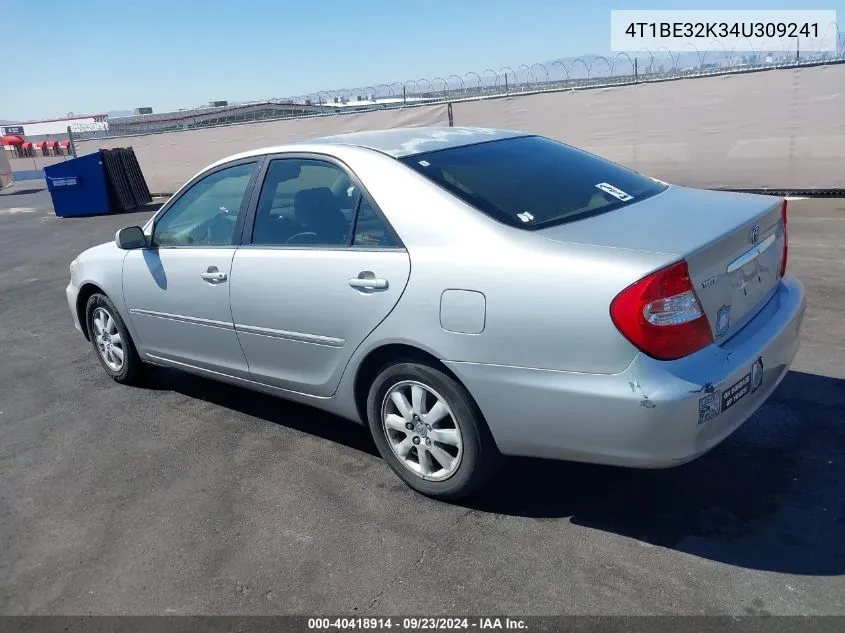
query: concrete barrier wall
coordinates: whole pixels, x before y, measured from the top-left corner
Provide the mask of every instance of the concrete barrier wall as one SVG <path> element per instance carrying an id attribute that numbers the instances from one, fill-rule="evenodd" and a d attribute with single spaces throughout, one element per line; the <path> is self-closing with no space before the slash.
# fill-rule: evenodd
<path id="1" fill-rule="evenodd" d="M 662 180 L 692 186 L 715 188 L 835 189 L 845 187 L 845 64 L 841 64 L 612 87 L 604 89 L 550 93 L 453 104 L 455 125 L 501 127 L 541 134 L 575 145 Z"/>
<path id="2" fill-rule="evenodd" d="M 23 158 L 13 157 L 9 157 L 10 166 L 13 172 L 17 172 L 35 170 L 40 170 L 47 166 L 62 162 L 71 158 L 71 156 L 37 156 Z"/>
<path id="3" fill-rule="evenodd" d="M 436 105 L 394 110 L 264 122 L 99 140 L 76 141 L 78 155 L 91 153 L 101 148 L 133 147 L 150 190 L 154 193 L 172 193 L 186 181 L 210 163 L 242 151 L 339 133 L 408 126 L 448 125 L 447 105 Z"/>
<path id="4" fill-rule="evenodd" d="M 12 171 L 6 152 L 0 148 L 0 189 L 1 189 L 9 185 L 13 180 Z"/>
<path id="5" fill-rule="evenodd" d="M 699 187 L 751 189 L 845 189 L 845 64 L 840 64 L 631 85 L 600 89 L 548 93 L 454 103 L 454 125 L 508 128 L 541 134 L 581 147 L 644 173 L 671 182 Z M 133 146 L 152 192 L 170 193 L 207 164 L 239 151 L 331 134 L 371 129 L 449 124 L 445 104 L 385 111 L 247 124 L 101 140 L 77 142 L 79 155 L 105 148 Z"/>

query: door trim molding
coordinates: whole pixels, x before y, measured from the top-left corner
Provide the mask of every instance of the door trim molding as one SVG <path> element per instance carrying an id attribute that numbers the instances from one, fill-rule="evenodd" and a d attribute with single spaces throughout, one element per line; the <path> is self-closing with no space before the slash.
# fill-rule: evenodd
<path id="1" fill-rule="evenodd" d="M 340 338 L 268 328 L 263 327 L 235 324 L 235 332 L 290 340 L 296 342 L 339 348 L 345 346 L 345 340 Z"/>
<path id="2" fill-rule="evenodd" d="M 130 308 L 129 312 L 132 314 L 181 322 L 190 324 L 229 330 L 234 330 L 234 323 L 201 318 L 154 311 L 135 308 Z"/>
<path id="3" fill-rule="evenodd" d="M 254 326 L 246 325 L 188 316 L 134 308 L 129 309 L 130 314 L 152 317 L 190 324 L 235 331 L 241 333 L 284 339 L 304 343 L 339 348 L 345 346 L 345 339 L 333 337 Z"/>

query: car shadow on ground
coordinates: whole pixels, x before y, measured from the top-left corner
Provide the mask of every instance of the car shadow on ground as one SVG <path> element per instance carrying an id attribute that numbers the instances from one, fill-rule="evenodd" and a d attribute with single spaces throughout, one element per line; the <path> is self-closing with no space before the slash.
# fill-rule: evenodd
<path id="1" fill-rule="evenodd" d="M 521 458 L 508 460 L 505 469 L 487 488 L 460 505 L 479 511 L 546 521 L 563 520 L 735 566 L 793 574 L 834 575 L 845 574 L 845 429 L 842 424 L 845 395 L 844 380 L 791 371 L 764 407 L 724 443 L 696 461 L 677 468 L 665 470 L 639 470 Z M 366 428 L 315 409 L 170 370 L 157 370 L 151 387 L 175 391 L 375 455 L 378 454 Z"/>
<path id="2" fill-rule="evenodd" d="M 40 188 L 16 189 L 12 189 L 8 191 L 0 191 L 0 196 L 11 196 L 32 194 L 40 192 L 46 188 L 42 187 Z"/>
<path id="3" fill-rule="evenodd" d="M 175 392 L 191 398 L 202 400 L 219 406 L 334 442 L 374 456 L 379 455 L 367 428 L 323 411 L 276 397 L 179 371 L 157 367 L 146 383 L 144 387 Z"/>

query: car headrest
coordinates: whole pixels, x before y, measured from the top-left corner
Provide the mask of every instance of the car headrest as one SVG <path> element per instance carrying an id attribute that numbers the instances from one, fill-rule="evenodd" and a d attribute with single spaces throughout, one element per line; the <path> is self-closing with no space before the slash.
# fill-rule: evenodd
<path id="1" fill-rule="evenodd" d="M 329 216 L 338 216 L 343 217 L 338 200 L 328 187 L 318 187 L 299 191 L 295 194 L 294 203 L 294 211 L 298 218 L 307 221 L 313 221 L 317 218 L 323 218 Z"/>

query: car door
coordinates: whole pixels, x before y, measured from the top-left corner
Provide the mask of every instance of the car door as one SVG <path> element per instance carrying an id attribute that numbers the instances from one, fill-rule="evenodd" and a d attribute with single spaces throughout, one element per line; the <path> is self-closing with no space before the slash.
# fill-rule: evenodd
<path id="1" fill-rule="evenodd" d="M 318 396 L 330 396 L 336 389 L 350 356 L 368 334 L 390 313 L 406 286 L 410 270 L 409 255 L 353 174 L 344 165 L 329 158 L 299 155 L 269 159 L 260 178 L 262 185 L 252 223 L 248 219 L 242 246 L 236 253 L 232 264 L 231 303 L 234 323 L 253 378 L 263 383 Z"/>
<path id="2" fill-rule="evenodd" d="M 124 296 L 130 317 L 145 352 L 158 359 L 248 378 L 248 368 L 233 325 L 229 303 L 232 260 L 241 234 L 250 192 L 257 174 L 259 159 L 253 159 L 224 165 L 199 177 L 180 194 L 156 220 L 152 228 L 151 247 L 129 251 L 124 262 L 123 277 Z"/>

